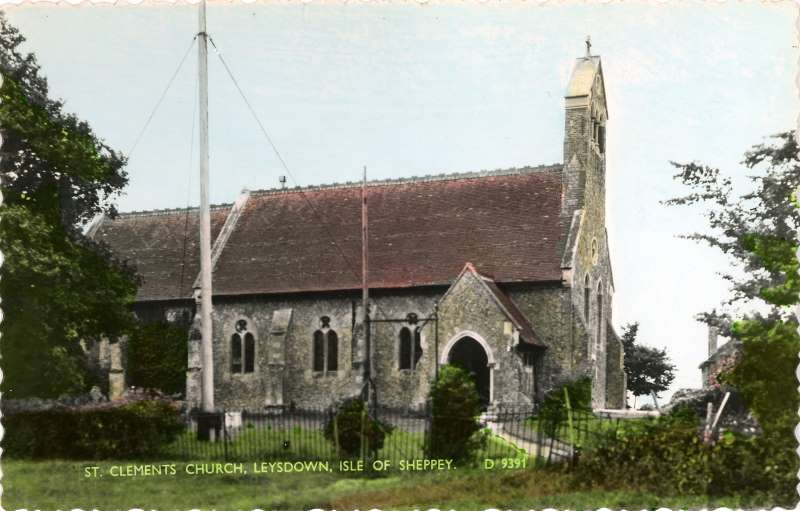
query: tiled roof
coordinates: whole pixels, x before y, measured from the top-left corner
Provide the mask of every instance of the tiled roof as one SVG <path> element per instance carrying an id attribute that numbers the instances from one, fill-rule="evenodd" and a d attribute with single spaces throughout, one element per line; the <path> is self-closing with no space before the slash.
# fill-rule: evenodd
<path id="1" fill-rule="evenodd" d="M 500 289 L 495 282 L 490 279 L 483 277 L 489 289 L 492 293 L 497 301 L 501 304 L 506 313 L 520 333 L 520 338 L 525 342 L 533 345 L 542 346 L 543 344 L 536 334 L 532 326 L 528 320 L 509 296 Z"/>
<path id="2" fill-rule="evenodd" d="M 468 276 L 470 276 L 482 285 L 499 307 L 502 312 L 518 331 L 520 339 L 526 343 L 537 346 L 545 346 L 536 334 L 532 326 L 525 316 L 519 309 L 516 304 L 504 291 L 500 289 L 495 281 L 491 278 L 480 273 L 471 262 L 467 262 L 455 281 L 441 299 L 441 303 L 444 303 L 448 296 L 458 285 L 458 281 Z"/>
<path id="3" fill-rule="evenodd" d="M 468 260 L 498 282 L 553 281 L 561 279 L 559 245 L 563 234 L 559 217 L 561 202 L 561 165 L 368 183 L 369 237 L 369 282 L 371 288 L 400 288 L 427 285 L 450 285 Z M 213 280 L 214 295 L 262 294 L 356 289 L 361 286 L 361 187 L 359 183 L 298 189 L 253 191 L 216 264 Z M 197 273 L 196 215 L 191 213 L 184 285 L 179 286 L 185 211 L 122 215 L 115 221 L 106 220 L 97 230 L 96 238 L 105 240 L 117 254 L 136 263 L 145 281 L 138 298 L 144 301 L 191 296 L 189 288 Z M 226 208 L 219 208 L 213 213 L 214 237 L 224 221 Z"/>
<path id="4" fill-rule="evenodd" d="M 137 295 L 137 301 L 174 299 L 191 297 L 193 283 L 199 272 L 199 233 L 197 209 L 185 209 L 127 213 L 120 214 L 115 220 L 103 219 L 94 231 L 93 238 L 108 244 L 117 257 L 134 265 L 142 279 Z M 231 206 L 216 206 L 211 212 L 212 240 L 216 237 L 228 214 Z"/>

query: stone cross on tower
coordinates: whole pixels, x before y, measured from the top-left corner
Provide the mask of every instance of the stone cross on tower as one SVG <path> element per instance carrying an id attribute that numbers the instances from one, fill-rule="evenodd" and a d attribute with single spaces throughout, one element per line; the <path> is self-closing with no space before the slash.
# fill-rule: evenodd
<path id="1" fill-rule="evenodd" d="M 586 46 L 586 55 L 587 57 L 591 56 L 591 42 L 590 37 L 588 34 L 585 42 Z"/>

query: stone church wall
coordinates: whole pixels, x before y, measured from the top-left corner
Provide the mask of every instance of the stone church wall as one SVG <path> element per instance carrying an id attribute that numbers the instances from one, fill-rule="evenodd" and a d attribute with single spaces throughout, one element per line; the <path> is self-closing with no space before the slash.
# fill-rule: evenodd
<path id="1" fill-rule="evenodd" d="M 606 393 L 606 408 L 617 409 L 621 409 L 625 408 L 625 399 L 626 387 L 622 343 L 615 333 L 609 327 L 607 342 L 607 370 Z"/>
<path id="2" fill-rule="evenodd" d="M 215 305 L 213 316 L 214 337 L 215 385 L 215 401 L 218 408 L 259 410 L 272 405 L 293 405 L 304 408 L 327 407 L 337 399 L 353 393 L 354 389 L 351 359 L 354 316 L 354 301 L 346 296 L 328 296 L 324 297 L 297 297 L 288 299 L 259 297 L 219 300 Z M 324 316 L 330 317 L 330 329 L 336 332 L 338 338 L 337 371 L 313 372 L 313 334 L 320 326 L 320 318 Z M 231 337 L 236 331 L 236 322 L 243 319 L 247 322 L 247 330 L 255 336 L 255 365 L 253 373 L 234 373 L 231 369 Z M 284 345 L 279 347 L 270 342 L 271 323 L 276 312 L 291 309 L 291 322 L 284 336 Z M 284 364 L 270 364 L 270 349 L 283 351 L 276 358 Z M 273 390 L 276 386 L 282 388 L 282 398 L 275 399 Z"/>
<path id="3" fill-rule="evenodd" d="M 526 401 L 526 397 L 520 388 L 521 374 L 523 370 L 522 360 L 513 348 L 515 342 L 512 336 L 506 332 L 507 317 L 503 314 L 486 290 L 477 281 L 477 277 L 472 274 L 467 274 L 455 284 L 443 301 L 440 307 L 441 320 L 439 327 L 439 335 L 442 342 L 440 358 L 444 358 L 447 354 L 448 349 L 460 335 L 468 335 L 480 341 L 485 341 L 489 348 L 488 354 L 490 369 L 491 395 L 493 403 L 518 403 Z"/>
<path id="4" fill-rule="evenodd" d="M 545 351 L 539 383 L 539 399 L 551 389 L 572 376 L 585 358 L 585 351 L 578 340 L 583 333 L 571 326 L 569 290 L 559 285 L 553 286 L 537 286 L 513 287 L 509 289 L 508 294 L 522 312 L 529 320 L 536 333 L 547 347 Z"/>
<path id="5" fill-rule="evenodd" d="M 435 322 L 429 322 L 421 330 L 421 340 L 422 354 L 415 368 L 411 369 L 400 369 L 399 339 L 400 331 L 404 326 L 413 332 L 415 326 L 407 322 L 374 322 L 372 332 L 372 343 L 374 356 L 375 381 L 378 388 L 378 400 L 382 406 L 403 409 L 420 407 L 424 405 L 435 370 L 436 353 L 435 348 Z M 418 325 L 434 313 L 435 302 L 444 293 L 442 289 L 398 291 L 390 295 L 380 294 L 373 295 L 373 301 L 377 305 L 371 313 L 372 320 L 403 319 L 411 313 L 418 315 Z M 440 334 L 440 347 L 442 347 Z"/>
<path id="6" fill-rule="evenodd" d="M 269 405 L 292 405 L 302 408 L 326 407 L 358 393 L 360 373 L 353 368 L 354 330 L 360 317 L 360 295 L 340 293 L 321 296 L 269 297 L 250 297 L 215 299 L 214 319 L 215 403 L 219 409 L 260 411 Z M 513 348 L 514 338 L 505 330 L 507 319 L 483 288 L 469 284 L 469 279 L 463 279 L 450 292 L 440 308 L 438 358 L 435 343 L 435 322 L 428 322 L 421 331 L 422 356 L 414 369 L 399 369 L 399 332 L 402 327 L 411 325 L 406 322 L 374 322 L 372 338 L 375 376 L 380 406 L 396 408 L 414 408 L 424 405 L 435 371 L 436 360 L 446 358 L 447 343 L 463 333 L 472 333 L 486 341 L 491 350 L 493 396 L 496 403 L 521 403 L 534 397 L 519 390 L 526 369 L 521 358 Z M 563 374 L 568 350 L 563 346 L 564 337 L 556 335 L 562 322 L 564 291 L 544 288 L 528 289 L 522 288 L 514 293 L 514 299 L 549 345 L 540 376 L 540 392 L 556 379 L 549 372 Z M 434 312 L 434 304 L 444 293 L 444 287 L 373 294 L 373 319 L 405 319 L 410 312 L 416 314 L 420 323 Z M 313 372 L 313 337 L 322 316 L 330 317 L 330 327 L 338 336 L 338 366 L 335 372 Z M 236 331 L 236 322 L 243 319 L 247 322 L 247 331 L 255 336 L 255 360 L 253 373 L 232 373 L 230 336 Z M 291 319 L 283 338 L 282 366 L 269 357 L 275 348 L 272 322 L 276 312 L 291 310 Z M 276 387 L 283 392 L 279 403 L 274 397 Z"/>

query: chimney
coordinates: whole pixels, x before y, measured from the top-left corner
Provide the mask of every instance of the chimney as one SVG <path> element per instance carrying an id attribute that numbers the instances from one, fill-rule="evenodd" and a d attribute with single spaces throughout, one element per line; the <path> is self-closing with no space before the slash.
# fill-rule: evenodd
<path id="1" fill-rule="evenodd" d="M 718 328 L 714 326 L 709 326 L 708 333 L 708 355 L 709 357 L 714 354 L 717 350 L 718 336 Z"/>

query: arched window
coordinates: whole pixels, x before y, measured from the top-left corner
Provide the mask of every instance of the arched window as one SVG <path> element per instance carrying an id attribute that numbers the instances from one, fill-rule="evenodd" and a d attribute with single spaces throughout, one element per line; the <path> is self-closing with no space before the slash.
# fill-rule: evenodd
<path id="1" fill-rule="evenodd" d="M 234 333 L 231 337 L 231 373 L 240 373 L 242 370 L 242 341 L 241 337 L 238 333 Z"/>
<path id="2" fill-rule="evenodd" d="M 421 337 L 420 328 L 418 327 L 414 329 L 414 340 L 413 363 L 413 368 L 415 368 L 420 359 L 422 355 Z"/>
<path id="3" fill-rule="evenodd" d="M 237 321 L 235 327 L 236 331 L 231 337 L 231 373 L 252 373 L 255 369 L 255 338 L 253 334 L 247 331 L 247 321 L 243 319 Z"/>
<path id="4" fill-rule="evenodd" d="M 247 332 L 244 337 L 244 373 L 250 373 L 254 372 L 255 348 L 255 341 L 254 337 L 251 333 Z"/>
<path id="5" fill-rule="evenodd" d="M 421 336 L 419 327 L 413 328 L 413 336 L 412 331 L 409 327 L 404 327 L 400 329 L 399 340 L 399 369 L 415 369 L 422 355 Z"/>
<path id="6" fill-rule="evenodd" d="M 585 277 L 584 288 L 584 307 L 583 311 L 584 316 L 584 320 L 587 326 L 589 321 L 590 301 L 590 294 L 591 296 L 589 274 L 587 273 Z"/>
<path id="7" fill-rule="evenodd" d="M 602 323 L 603 321 L 603 296 L 602 291 L 601 284 L 602 283 L 598 282 L 597 293 L 596 302 L 597 300 L 597 313 L 596 336 L 596 349 L 599 349 L 601 345 Z"/>
<path id="8" fill-rule="evenodd" d="M 327 354 L 326 352 L 327 362 L 326 366 L 328 371 L 337 371 L 338 367 L 338 337 L 335 331 L 329 330 L 327 333 Z"/>
<path id="9" fill-rule="evenodd" d="M 399 341 L 399 369 L 403 370 L 406 369 L 411 369 L 412 355 L 412 342 L 410 329 L 408 327 L 404 327 L 400 330 Z"/>
<path id="10" fill-rule="evenodd" d="M 330 318 L 324 315 L 320 320 L 321 327 L 314 332 L 313 341 L 313 358 L 312 367 L 315 372 L 336 372 L 338 369 L 338 336 L 336 332 L 330 328 Z"/>
<path id="11" fill-rule="evenodd" d="M 325 335 L 321 330 L 317 330 L 314 334 L 313 345 L 313 370 L 321 372 L 325 370 Z"/>

